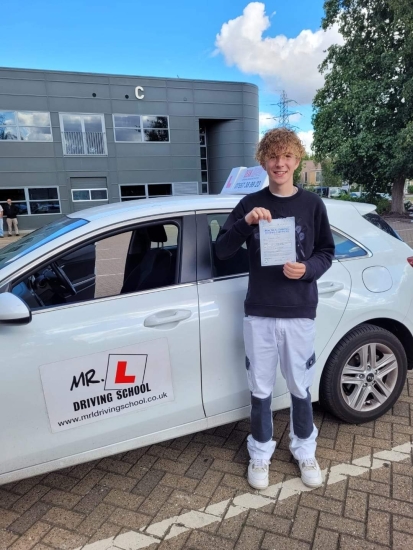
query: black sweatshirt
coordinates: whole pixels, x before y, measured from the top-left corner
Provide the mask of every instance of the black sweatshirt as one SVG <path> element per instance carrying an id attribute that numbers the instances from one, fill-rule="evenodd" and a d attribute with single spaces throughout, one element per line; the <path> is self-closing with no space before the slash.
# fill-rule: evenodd
<path id="1" fill-rule="evenodd" d="M 245 305 L 245 315 L 281 318 L 315 318 L 318 300 L 317 281 L 330 267 L 334 256 L 334 242 L 324 203 L 317 194 L 300 189 L 291 197 L 276 197 L 267 188 L 243 197 L 229 216 L 218 236 L 215 247 L 218 258 L 224 260 L 233 256 L 246 240 L 249 259 L 249 282 Z M 273 219 L 279 218 L 294 217 L 296 226 L 296 247 L 297 261 L 306 265 L 306 273 L 300 280 L 288 279 L 283 272 L 283 266 L 261 266 L 259 226 L 246 224 L 245 217 L 254 207 L 263 207 L 270 211 Z"/>

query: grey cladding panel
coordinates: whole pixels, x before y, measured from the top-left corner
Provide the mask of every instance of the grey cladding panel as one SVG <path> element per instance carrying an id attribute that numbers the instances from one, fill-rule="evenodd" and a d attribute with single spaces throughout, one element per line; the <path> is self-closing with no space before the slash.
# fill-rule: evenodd
<path id="1" fill-rule="evenodd" d="M 67 97 L 76 97 L 92 98 L 92 94 L 96 92 L 97 98 L 109 99 L 109 93 L 108 86 L 90 83 L 86 83 L 54 82 L 50 82 L 48 86 L 49 94 L 50 96 L 54 96 L 66 98 Z"/>
<path id="2" fill-rule="evenodd" d="M 235 118 L 242 118 L 242 105 L 232 105 L 208 104 L 200 104 L 194 103 L 194 114 L 202 118 L 218 118 L 222 119 Z"/>
<path id="3" fill-rule="evenodd" d="M 92 97 L 90 99 L 84 98 L 60 98 L 50 97 L 49 102 L 51 111 L 55 111 L 63 113 L 90 113 L 103 114 L 106 112 L 111 112 L 111 101 Z"/>
<path id="4" fill-rule="evenodd" d="M 26 172 L 30 173 L 35 172 L 55 172 L 55 166 L 53 158 L 40 158 L 34 157 L 25 159 L 21 158 L 12 157 L 6 158 L 0 158 L 0 172 Z M 2 145 L 0 142 L 0 146 Z"/>
<path id="5" fill-rule="evenodd" d="M 107 111 L 119 114 L 129 114 L 152 115 L 168 115 L 168 110 L 167 103 L 162 101 L 153 101 L 145 102 L 145 100 L 138 100 L 134 98 L 126 100 L 111 100 L 112 111 Z"/>
<path id="6" fill-rule="evenodd" d="M 0 108 L 3 110 L 36 111 L 41 111 L 45 112 L 49 111 L 47 97 L 43 96 L 30 96 L 8 95 L 0 95 Z"/>
<path id="7" fill-rule="evenodd" d="M 205 81 L 195 81 L 193 84 L 194 89 L 212 90 L 233 91 L 241 91 L 243 86 L 242 83 L 217 82 Z"/>
<path id="8" fill-rule="evenodd" d="M 22 158 L 21 163 L 29 165 L 31 157 L 38 158 L 47 157 L 54 158 L 54 143 L 26 142 L 18 142 L 0 141 L 0 158 L 4 157 L 11 158 Z"/>
<path id="9" fill-rule="evenodd" d="M 198 103 L 207 103 L 232 104 L 241 104 L 243 101 L 243 96 L 242 92 L 232 91 L 210 90 L 194 90 L 194 101 Z"/>
<path id="10" fill-rule="evenodd" d="M 185 129 L 198 132 L 199 130 L 199 126 L 198 122 L 195 117 L 185 116 L 178 116 L 170 115 L 169 120 L 169 125 L 170 129 L 177 129 L 181 130 Z"/>
<path id="11" fill-rule="evenodd" d="M 149 156 L 153 157 L 164 156 L 169 156 L 170 152 L 170 145 L 167 143 L 158 142 L 160 143 L 115 143 L 116 154 L 119 163 L 125 158 L 131 158 L 138 157 L 140 158 Z"/>
<path id="12" fill-rule="evenodd" d="M 64 166 L 66 171 L 71 171 L 82 172 L 89 171 L 106 173 L 108 169 L 108 161 L 107 157 L 76 157 L 64 156 Z"/>
<path id="13" fill-rule="evenodd" d="M 177 157 L 181 156 L 190 155 L 200 158 L 200 148 L 199 144 L 179 144 L 171 143 L 170 148 L 170 152 L 173 157 Z"/>
<path id="14" fill-rule="evenodd" d="M 168 87 L 167 90 L 167 99 L 170 101 L 178 101 L 176 102 L 185 101 L 192 102 L 193 100 L 193 96 L 192 87 L 188 88 L 172 88 Z"/>
<path id="15" fill-rule="evenodd" d="M 199 129 L 191 131 L 192 130 L 179 130 L 175 129 L 170 131 L 170 137 L 171 143 L 195 143 L 199 144 Z"/>
<path id="16" fill-rule="evenodd" d="M 195 104 L 187 102 L 189 103 L 181 102 L 183 103 L 169 103 L 169 105 L 168 110 L 170 115 L 180 116 L 181 115 L 193 115 L 194 113 L 194 105 Z"/>
<path id="17" fill-rule="evenodd" d="M 109 84 L 109 77 L 104 75 L 101 76 L 96 74 L 84 73 L 74 73 L 52 72 L 46 72 L 45 70 L 44 74 L 46 79 L 50 82 L 76 82 L 80 83 L 103 84 Z"/>
<path id="18" fill-rule="evenodd" d="M 46 85 L 44 81 L 15 80 L 0 78 L 0 94 L 6 94 L 29 95 L 31 94 L 36 95 L 46 95 Z"/>
<path id="19" fill-rule="evenodd" d="M 126 93 L 130 98 L 137 102 L 160 101 L 166 101 L 166 89 L 163 87 L 145 86 L 143 91 L 144 99 L 140 100 L 136 98 L 135 93 L 135 87 L 140 84 L 136 84 L 133 88 L 129 88 L 126 91 L 124 86 L 111 86 L 111 97 L 116 98 L 123 99 Z"/>
<path id="20" fill-rule="evenodd" d="M 163 79 L 151 78 L 136 76 L 129 76 L 131 77 L 123 76 L 109 76 L 110 84 L 116 86 L 133 86 L 134 89 L 136 86 L 140 86 L 165 87 L 167 82 Z"/>
<path id="21" fill-rule="evenodd" d="M 200 158 L 195 156 L 177 157 L 171 156 L 171 164 L 173 169 L 180 169 L 184 168 L 186 169 L 190 168 L 196 170 L 200 170 L 201 168 L 200 162 Z"/>
<path id="22" fill-rule="evenodd" d="M 151 170 L 155 171 L 162 170 L 168 170 L 171 165 L 171 157 L 167 156 L 145 156 L 140 158 L 132 157 L 126 157 L 118 161 L 118 168 L 121 170 Z"/>
<path id="23" fill-rule="evenodd" d="M 18 172 L 2 173 L 0 172 L 0 187 L 38 186 L 54 186 L 58 185 L 57 177 L 55 172 Z"/>

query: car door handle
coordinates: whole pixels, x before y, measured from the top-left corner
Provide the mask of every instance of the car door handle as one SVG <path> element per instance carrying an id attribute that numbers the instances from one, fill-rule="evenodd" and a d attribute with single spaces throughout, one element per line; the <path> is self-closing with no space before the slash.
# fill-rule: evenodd
<path id="1" fill-rule="evenodd" d="M 318 283 L 318 293 L 319 295 L 323 294 L 334 293 L 344 289 L 344 284 L 342 283 L 327 281 L 329 282 L 324 282 Z"/>
<path id="2" fill-rule="evenodd" d="M 161 325 L 179 322 L 183 320 L 188 319 L 193 313 L 189 310 L 165 310 L 156 313 L 148 317 L 144 321 L 144 327 L 156 327 Z"/>

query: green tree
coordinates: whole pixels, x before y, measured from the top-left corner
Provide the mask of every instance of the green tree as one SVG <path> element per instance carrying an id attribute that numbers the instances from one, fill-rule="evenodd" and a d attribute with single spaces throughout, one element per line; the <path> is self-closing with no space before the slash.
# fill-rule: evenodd
<path id="1" fill-rule="evenodd" d="M 313 122 L 315 132 L 313 145 L 317 158 L 334 158 L 334 171 L 347 181 L 363 185 L 371 193 L 392 189 L 392 212 L 403 212 L 403 189 L 406 178 L 413 177 L 413 14 L 410 0 L 326 0 L 324 4 L 325 16 L 322 22 L 324 30 L 337 24 L 344 39 L 344 44 L 331 46 L 325 60 L 320 67 L 320 71 L 325 74 L 325 85 L 315 95 Z"/>
<path id="2" fill-rule="evenodd" d="M 341 187 L 342 183 L 342 177 L 338 174 L 335 171 L 333 162 L 330 158 L 326 158 L 321 161 L 322 177 L 323 185 L 329 187 Z"/>

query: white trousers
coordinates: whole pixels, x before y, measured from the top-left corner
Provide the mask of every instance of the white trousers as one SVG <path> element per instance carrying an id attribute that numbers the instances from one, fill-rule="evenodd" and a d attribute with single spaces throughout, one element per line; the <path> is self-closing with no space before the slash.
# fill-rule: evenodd
<path id="1" fill-rule="evenodd" d="M 317 429 L 313 423 L 313 416 L 311 398 L 309 390 L 313 381 L 315 366 L 314 342 L 315 338 L 315 321 L 310 319 L 278 319 L 267 317 L 245 316 L 244 321 L 244 337 L 248 383 L 251 394 L 251 432 L 247 440 L 248 450 L 251 458 L 270 459 L 277 445 L 272 439 L 273 431 L 271 405 L 273 389 L 276 381 L 277 366 L 279 365 L 291 396 L 290 425 L 290 449 L 294 457 L 298 460 L 315 457 Z"/>
<path id="2" fill-rule="evenodd" d="M 7 223 L 9 236 L 10 235 L 12 234 L 12 227 L 14 227 L 15 232 L 17 235 L 18 231 L 18 222 L 16 218 L 7 218 Z"/>

